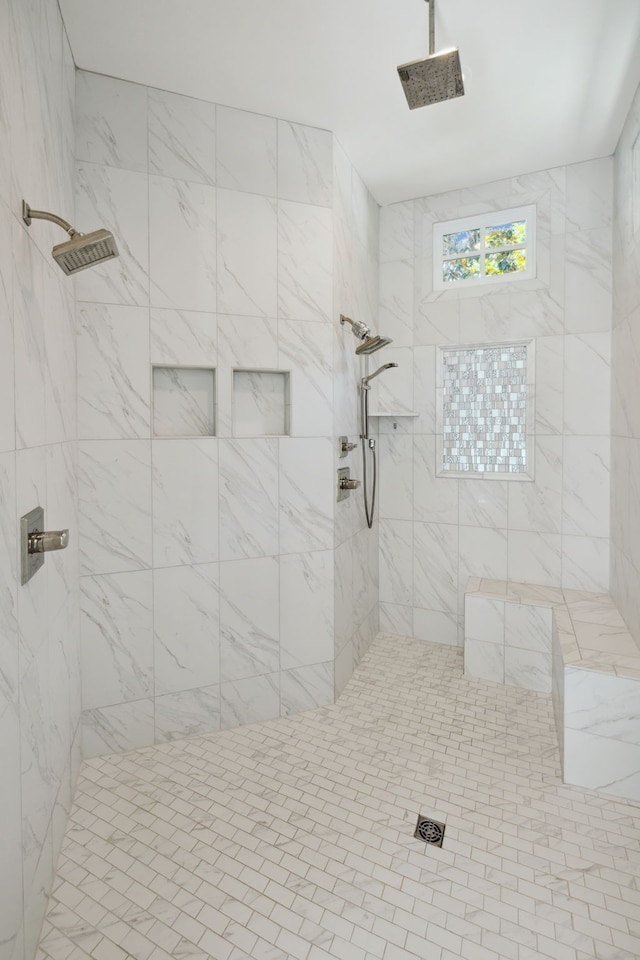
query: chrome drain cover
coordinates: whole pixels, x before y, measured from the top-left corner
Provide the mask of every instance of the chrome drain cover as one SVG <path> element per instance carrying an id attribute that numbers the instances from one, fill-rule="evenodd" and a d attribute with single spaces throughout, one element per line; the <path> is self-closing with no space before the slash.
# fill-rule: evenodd
<path id="1" fill-rule="evenodd" d="M 445 830 L 445 824 L 419 815 L 414 835 L 415 838 L 420 839 L 430 844 L 438 847 L 442 847 Z"/>

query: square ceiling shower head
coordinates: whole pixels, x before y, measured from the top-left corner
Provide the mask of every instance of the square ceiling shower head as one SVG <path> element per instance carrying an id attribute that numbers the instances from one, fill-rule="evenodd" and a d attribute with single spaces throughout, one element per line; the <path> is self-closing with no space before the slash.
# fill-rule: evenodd
<path id="1" fill-rule="evenodd" d="M 397 69 L 410 110 L 435 103 L 464 96 L 464 87 L 458 49 L 447 50 L 401 65 Z"/>

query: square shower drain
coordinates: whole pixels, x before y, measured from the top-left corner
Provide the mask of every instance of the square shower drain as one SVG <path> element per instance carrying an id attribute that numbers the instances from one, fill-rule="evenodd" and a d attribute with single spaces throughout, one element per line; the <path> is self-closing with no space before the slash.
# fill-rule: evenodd
<path id="1" fill-rule="evenodd" d="M 445 830 L 445 824 L 419 815 L 414 833 L 414 837 L 422 840 L 431 845 L 442 847 Z"/>

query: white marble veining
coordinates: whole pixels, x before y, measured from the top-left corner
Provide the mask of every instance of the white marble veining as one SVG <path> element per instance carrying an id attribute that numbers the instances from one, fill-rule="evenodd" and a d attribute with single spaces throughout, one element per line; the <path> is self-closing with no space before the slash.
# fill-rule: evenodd
<path id="1" fill-rule="evenodd" d="M 251 316 L 276 317 L 277 267 L 277 214 L 275 200 L 237 191 L 219 189 L 217 200 L 217 258 L 218 310 L 223 313 Z"/>
<path id="2" fill-rule="evenodd" d="M 278 254 L 277 299 L 279 316 L 283 318 L 326 322 L 330 319 L 332 308 L 332 226 L 331 211 L 322 207 L 281 200 L 278 204 Z"/>
<path id="3" fill-rule="evenodd" d="M 260 437 L 285 435 L 289 433 L 289 414 L 290 408 L 289 377 L 287 372 L 251 370 L 234 370 L 232 374 L 233 393 L 232 404 L 232 433 L 236 436 Z"/>
<path id="4" fill-rule="evenodd" d="M 302 202 L 329 207 L 332 201 L 332 159 L 333 137 L 329 131 L 294 123 L 278 120 L 278 196 L 282 199 Z"/>
<path id="5" fill-rule="evenodd" d="M 410 605 L 413 601 L 413 526 L 411 522 L 392 519 L 380 519 L 379 524 L 380 550 L 380 598 L 383 602 Z"/>
<path id="6" fill-rule="evenodd" d="M 149 275 L 151 304 L 155 307 L 173 308 L 203 312 L 216 310 L 216 189 L 210 185 L 156 176 L 149 176 Z"/>
<path id="7" fill-rule="evenodd" d="M 151 476 L 151 442 L 142 440 L 113 441 L 83 441 L 79 447 L 79 513 L 82 572 L 87 574 L 110 573 L 149 567 L 152 559 Z M 124 498 L 122 492 L 126 488 L 127 494 Z"/>
<path id="8" fill-rule="evenodd" d="M 220 187 L 273 197 L 277 196 L 277 121 L 273 118 L 218 105 L 217 110 L 217 143 L 216 158 L 217 182 Z"/>
<path id="9" fill-rule="evenodd" d="M 76 169 L 77 192 L 76 197 L 76 228 L 85 232 L 101 228 L 112 230 L 120 253 L 118 258 L 79 273 L 75 280 L 77 298 L 81 301 L 149 305 L 149 212 L 147 176 L 141 173 L 90 163 L 79 162 Z"/>
<path id="10" fill-rule="evenodd" d="M 513 530 L 508 532 L 508 579 L 553 586 L 560 582 L 562 560 L 560 535 Z"/>
<path id="11" fill-rule="evenodd" d="M 464 651 L 465 674 L 497 683 L 504 683 L 505 669 L 505 652 L 503 644 L 491 643 L 471 639 L 465 642 Z"/>
<path id="12" fill-rule="evenodd" d="M 13 268 L 13 333 L 15 364 L 14 376 L 15 390 L 15 446 L 20 448 L 46 443 L 45 384 L 44 375 L 45 355 L 44 265 L 39 253 L 23 226 L 12 220 L 11 233 Z"/>
<path id="13" fill-rule="evenodd" d="M 396 346 L 411 346 L 413 342 L 414 271 L 412 260 L 383 263 L 380 267 L 380 286 L 379 325 L 385 336 L 391 337 Z"/>
<path id="14" fill-rule="evenodd" d="M 379 469 L 378 474 L 378 498 L 380 517 L 387 519 L 412 520 L 413 516 L 414 491 L 413 487 L 414 479 L 412 467 L 413 461 L 413 438 L 409 436 L 385 435 L 379 437 L 378 446 Z M 419 476 L 418 481 L 422 486 L 424 480 Z"/>
<path id="15" fill-rule="evenodd" d="M 543 693 L 551 693 L 552 683 L 552 661 L 551 652 L 539 651 L 506 646 L 504 653 L 504 683 Z"/>
<path id="16" fill-rule="evenodd" d="M 279 674 L 273 673 L 267 675 L 253 677 L 232 682 L 222 683 L 220 687 L 221 709 L 221 728 L 234 727 L 240 724 L 254 723 L 278 715 L 280 702 Z"/>
<path id="17" fill-rule="evenodd" d="M 567 239 L 566 250 L 565 291 L 566 329 L 573 333 L 604 331 L 611 329 L 612 306 L 612 238 L 611 227 L 583 230 L 571 234 Z"/>
<path id="18" fill-rule="evenodd" d="M 210 437 L 216 435 L 215 400 L 215 371 L 211 369 L 155 366 L 153 370 L 153 436 L 158 437 L 188 437 L 195 436 Z"/>
<path id="19" fill-rule="evenodd" d="M 215 314 L 203 312 L 181 310 L 161 309 L 153 307 L 150 311 L 150 361 L 155 364 L 199 366 L 208 363 L 213 365 L 217 354 L 217 320 Z"/>
<path id="20" fill-rule="evenodd" d="M 148 169 L 150 174 L 206 184 L 215 184 L 216 160 L 216 109 L 215 104 L 151 88 L 148 93 L 148 150 L 149 158 Z"/>
<path id="21" fill-rule="evenodd" d="M 224 562 L 220 564 L 220 623 L 221 681 L 234 681 L 265 674 L 276 673 L 279 668 L 279 559 L 270 557 Z"/>
<path id="22" fill-rule="evenodd" d="M 609 383 L 611 356 L 611 336 L 609 332 L 565 336 L 564 360 L 564 411 L 565 433 L 571 434 L 595 436 L 599 435 L 608 436 L 610 428 Z"/>
<path id="23" fill-rule="evenodd" d="M 282 670 L 290 670 L 332 660 L 334 651 L 333 624 L 333 599 L 334 575 L 332 550 L 325 550 L 299 554 L 283 555 L 280 560 L 280 666 Z"/>
<path id="24" fill-rule="evenodd" d="M 123 439 L 150 436 L 149 333 L 148 312 L 142 307 L 84 302 L 78 304 L 77 313 L 78 337 L 78 431 L 80 439 Z M 97 382 L 101 385 L 99 391 L 95 389 Z"/>
<path id="25" fill-rule="evenodd" d="M 525 604 L 504 603 L 505 627 L 505 646 L 547 653 L 551 653 L 552 621 L 552 608 Z"/>
<path id="26" fill-rule="evenodd" d="M 0 452 L 15 449 L 15 404 L 14 381 L 13 319 L 13 313 L 10 308 L 13 302 L 13 270 L 11 248 L 11 222 L 9 210 L 0 199 L 0 340 L 5 346 L 0 355 Z"/>
<path id="27" fill-rule="evenodd" d="M 380 211 L 380 245 L 379 254 L 381 263 L 408 259 L 414 256 L 414 205 L 412 201 L 397 203 L 382 207 Z"/>
<path id="28" fill-rule="evenodd" d="M 284 716 L 329 705 L 334 701 L 334 666 L 332 660 L 327 662 L 300 668 L 282 671 L 280 685 L 281 716 Z"/>
<path id="29" fill-rule="evenodd" d="M 228 560 L 277 555 L 279 550 L 278 461 L 278 440 L 265 438 L 249 440 L 221 440 L 219 447 L 220 516 L 219 520 L 220 560 Z"/>
<path id="30" fill-rule="evenodd" d="M 335 474 L 333 468 L 333 442 L 328 438 L 284 438 L 279 440 L 280 488 L 280 553 L 294 553 L 332 548 L 333 544 L 333 504 L 335 497 Z"/>
<path id="31" fill-rule="evenodd" d="M 580 536 L 606 537 L 609 529 L 609 481 L 610 443 L 607 437 L 565 437 L 564 443 L 563 498 L 563 534 Z"/>
<path id="32" fill-rule="evenodd" d="M 458 524 L 458 499 L 459 481 L 455 478 L 436 478 L 436 438 L 432 435 L 416 435 L 413 444 L 414 457 L 413 466 L 413 519 L 420 522 L 437 522 Z"/>
<path id="33" fill-rule="evenodd" d="M 155 439 L 152 445 L 153 469 L 153 561 L 155 568 L 192 563 L 205 563 L 218 560 L 218 456 L 217 441 L 212 438 L 193 439 Z M 177 516 L 175 503 L 181 503 Z"/>
<path id="34" fill-rule="evenodd" d="M 196 565 L 156 569 L 153 573 L 154 655 L 154 690 L 156 697 L 219 683 L 219 573 L 217 563 L 200 563 Z"/>
<path id="35" fill-rule="evenodd" d="M 76 159 L 141 172 L 147 171 L 147 87 L 99 74 L 79 71 L 76 80 L 76 144 Z"/>
<path id="36" fill-rule="evenodd" d="M 152 571 L 133 572 L 81 578 L 82 700 L 85 710 L 149 697 L 153 691 L 153 660 Z"/>
<path id="37" fill-rule="evenodd" d="M 220 689 L 218 685 L 187 690 L 155 697 L 154 705 L 155 714 L 154 721 L 156 743 L 213 732 L 220 728 Z"/>
<path id="38" fill-rule="evenodd" d="M 457 599 L 458 529 L 455 525 L 442 523 L 414 523 L 414 573 L 413 577 L 414 591 L 414 602 L 417 607 L 448 612 L 456 609 Z"/>
<path id="39" fill-rule="evenodd" d="M 83 711 L 82 718 L 82 754 L 85 759 L 107 753 L 126 751 L 151 744 L 154 738 L 154 708 L 152 699 L 145 699 Z"/>
<path id="40" fill-rule="evenodd" d="M 332 352 L 332 331 L 330 327 L 305 322 L 282 319 L 278 324 L 279 366 L 291 371 L 290 394 L 291 416 L 290 431 L 292 436 L 328 436 L 333 430 Z"/>

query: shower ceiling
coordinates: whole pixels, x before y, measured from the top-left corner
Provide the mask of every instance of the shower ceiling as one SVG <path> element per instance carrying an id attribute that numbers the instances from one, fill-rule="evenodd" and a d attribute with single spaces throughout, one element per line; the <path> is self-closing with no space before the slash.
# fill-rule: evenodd
<path id="1" fill-rule="evenodd" d="M 387 203 L 611 154 L 640 77 L 640 2 L 633 0 L 539 0 L 522 4 L 507 0 L 440 0 L 436 8 L 438 48 L 458 46 L 465 79 L 465 97 L 410 112 L 397 76 L 397 65 L 423 56 L 427 46 L 428 6 L 421 0 L 215 0 L 59 0 L 77 66 L 200 98 L 334 130 L 379 203 Z"/>

